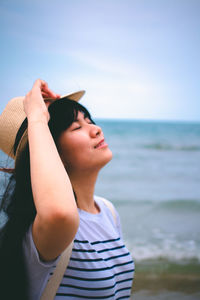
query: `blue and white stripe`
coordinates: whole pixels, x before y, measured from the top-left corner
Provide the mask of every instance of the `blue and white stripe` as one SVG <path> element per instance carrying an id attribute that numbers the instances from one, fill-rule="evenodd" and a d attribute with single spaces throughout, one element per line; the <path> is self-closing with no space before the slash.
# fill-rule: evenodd
<path id="1" fill-rule="evenodd" d="M 80 226 L 75 239 L 70 261 L 58 290 L 55 298 L 56 300 L 69 299 L 129 299 L 130 297 L 134 271 L 134 263 L 130 254 L 125 246 L 121 236 L 119 217 L 117 213 L 117 225 L 114 223 L 112 214 L 99 197 L 94 197 L 101 210 L 100 214 L 90 214 L 84 211 L 79 210 L 80 218 Z"/>

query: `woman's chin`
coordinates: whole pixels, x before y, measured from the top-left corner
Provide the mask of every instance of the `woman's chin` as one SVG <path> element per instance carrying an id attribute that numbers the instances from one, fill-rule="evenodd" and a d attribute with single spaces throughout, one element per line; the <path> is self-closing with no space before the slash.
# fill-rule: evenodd
<path id="1" fill-rule="evenodd" d="M 105 154 L 104 160 L 103 161 L 104 163 L 102 167 L 111 161 L 113 156 L 112 151 L 108 148 Z"/>
<path id="2" fill-rule="evenodd" d="M 113 156 L 112 152 L 109 148 L 110 156 L 109 161 L 111 161 Z"/>

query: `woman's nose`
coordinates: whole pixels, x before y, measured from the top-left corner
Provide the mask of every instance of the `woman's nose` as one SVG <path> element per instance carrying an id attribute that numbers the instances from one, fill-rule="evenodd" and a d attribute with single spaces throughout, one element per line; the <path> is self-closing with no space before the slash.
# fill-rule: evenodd
<path id="1" fill-rule="evenodd" d="M 99 125 L 94 124 L 92 127 L 90 132 L 92 137 L 95 137 L 99 135 L 99 133 L 100 135 L 102 131 L 101 127 L 97 126 Z"/>

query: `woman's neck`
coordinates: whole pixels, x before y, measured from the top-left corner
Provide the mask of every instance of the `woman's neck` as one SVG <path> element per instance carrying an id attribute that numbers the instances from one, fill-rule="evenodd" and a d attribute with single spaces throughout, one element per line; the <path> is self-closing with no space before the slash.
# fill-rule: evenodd
<path id="1" fill-rule="evenodd" d="M 76 173 L 73 177 L 73 174 L 70 175 L 70 180 L 72 184 L 73 189 L 75 192 L 77 200 L 77 205 L 80 209 L 94 214 L 99 213 L 99 210 L 94 201 L 94 194 L 95 186 L 98 174 L 98 172 L 92 172 L 94 173 L 88 172 L 82 172 L 79 174 Z"/>

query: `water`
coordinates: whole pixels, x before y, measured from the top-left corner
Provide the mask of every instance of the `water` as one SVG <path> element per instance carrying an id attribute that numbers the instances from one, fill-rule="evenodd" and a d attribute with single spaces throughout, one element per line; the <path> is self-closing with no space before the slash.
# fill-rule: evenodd
<path id="1" fill-rule="evenodd" d="M 113 160 L 101 170 L 96 186 L 96 194 L 112 200 L 119 212 L 125 241 L 136 263 L 136 274 L 140 272 L 162 275 L 171 274 L 181 274 L 194 275 L 200 278 L 200 154 L 200 123 L 186 123 L 142 121 L 126 121 L 96 120 L 103 130 L 107 142 L 113 153 Z"/>
<path id="2" fill-rule="evenodd" d="M 140 270 L 144 262 L 155 261 L 154 270 L 170 268 L 171 264 L 194 266 L 200 263 L 200 123 L 191 123 L 128 121 L 107 121 L 99 120 L 99 124 L 103 130 L 107 141 L 113 152 L 113 160 L 101 171 L 95 192 L 113 201 L 120 214 L 125 240 Z M 161 264 L 155 263 L 162 260 Z"/>

